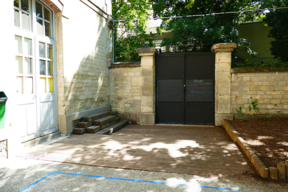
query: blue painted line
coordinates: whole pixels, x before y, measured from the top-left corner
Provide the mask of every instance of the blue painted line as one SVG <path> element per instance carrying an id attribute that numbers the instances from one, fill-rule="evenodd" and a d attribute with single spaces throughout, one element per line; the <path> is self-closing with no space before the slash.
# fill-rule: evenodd
<path id="1" fill-rule="evenodd" d="M 23 192 L 33 186 L 50 176 L 54 174 L 70 175 L 73 176 L 87 177 L 94 178 L 106 179 L 115 180 L 129 181 L 136 182 L 145 183 L 160 184 L 167 185 L 170 183 L 164 182 L 151 181 L 143 180 L 127 179 L 123 178 L 107 177 L 94 175 L 90 175 L 78 174 L 73 173 L 57 172 L 53 172 L 51 173 L 37 181 L 30 185 L 18 192 Z M 204 186 L 199 186 L 202 188 L 206 188 L 222 190 L 235 191 L 239 191 L 239 189 L 225 188 L 218 187 Z M 191 185 L 183 184 L 177 184 L 177 186 L 189 186 Z"/>
<path id="2" fill-rule="evenodd" d="M 50 176 L 54 174 L 56 172 L 53 172 L 49 174 L 37 181 L 23 189 L 18 192 L 22 192 L 26 190 L 40 182 Z"/>

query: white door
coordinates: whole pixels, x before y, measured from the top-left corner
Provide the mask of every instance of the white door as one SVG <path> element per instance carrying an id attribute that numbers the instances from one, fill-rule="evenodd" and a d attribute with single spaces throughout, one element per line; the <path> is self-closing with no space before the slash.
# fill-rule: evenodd
<path id="1" fill-rule="evenodd" d="M 35 61 L 34 56 L 35 52 L 33 49 L 34 38 L 28 33 L 24 33 L 18 34 L 16 33 L 15 37 L 16 57 L 15 55 L 16 73 L 17 73 L 16 77 L 17 85 L 16 90 L 17 96 L 18 116 L 15 116 L 15 121 L 17 121 L 19 127 L 21 127 L 21 135 L 25 140 L 29 140 L 38 137 L 37 128 L 37 120 L 36 122 L 37 116 L 36 108 L 37 102 L 36 98 L 35 73 Z"/>
<path id="2" fill-rule="evenodd" d="M 37 90 L 39 98 L 39 107 L 38 107 L 40 114 L 39 124 L 40 136 L 46 135 L 50 133 L 54 132 L 58 130 L 57 114 L 57 105 L 56 82 L 56 68 L 54 60 L 54 54 L 53 47 L 55 46 L 53 41 L 47 40 L 45 42 L 45 38 L 37 38 L 37 45 L 38 49 L 37 62 L 39 68 L 39 72 L 37 76 L 38 84 L 38 90 Z"/>
<path id="3" fill-rule="evenodd" d="M 18 117 L 14 119 L 16 120 L 21 130 L 22 141 L 26 141 L 58 131 L 58 127 L 56 77 L 56 58 L 55 45 L 54 20 L 55 20 L 53 11 L 41 2 L 34 0 L 14 0 L 14 7 L 15 42 L 16 56 L 16 74 L 17 84 L 16 91 L 17 95 Z"/>

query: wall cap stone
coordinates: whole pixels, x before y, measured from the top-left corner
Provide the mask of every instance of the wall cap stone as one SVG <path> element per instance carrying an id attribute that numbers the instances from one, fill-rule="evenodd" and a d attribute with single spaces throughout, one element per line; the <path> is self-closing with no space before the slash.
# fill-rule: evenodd
<path id="1" fill-rule="evenodd" d="M 115 62 L 110 66 L 113 68 L 118 68 L 131 67 L 129 68 L 136 67 L 141 67 L 141 62 Z"/>
<path id="2" fill-rule="evenodd" d="M 146 47 L 148 48 L 139 48 L 135 51 L 140 55 L 138 56 L 154 56 L 156 53 L 156 48 Z"/>
<path id="3" fill-rule="evenodd" d="M 219 44 L 214 44 L 211 49 L 212 52 L 232 52 L 236 47 L 237 49 L 237 44 L 235 43 L 217 43 Z"/>
<path id="4" fill-rule="evenodd" d="M 270 72 L 288 72 L 288 67 L 277 67 L 279 68 L 273 67 L 258 68 L 256 67 L 246 67 L 244 68 L 235 68 L 230 70 L 230 73 L 253 73 Z"/>

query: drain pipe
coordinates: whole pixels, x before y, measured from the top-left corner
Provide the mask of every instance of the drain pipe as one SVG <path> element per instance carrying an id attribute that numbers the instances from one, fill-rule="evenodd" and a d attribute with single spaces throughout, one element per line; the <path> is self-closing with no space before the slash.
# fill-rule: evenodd
<path id="1" fill-rule="evenodd" d="M 113 45 L 113 61 L 111 63 L 109 69 L 108 67 L 109 71 L 111 69 L 113 64 L 114 64 L 115 60 L 115 46 L 116 36 L 115 25 L 115 21 L 113 18 L 113 35 L 112 39 Z"/>

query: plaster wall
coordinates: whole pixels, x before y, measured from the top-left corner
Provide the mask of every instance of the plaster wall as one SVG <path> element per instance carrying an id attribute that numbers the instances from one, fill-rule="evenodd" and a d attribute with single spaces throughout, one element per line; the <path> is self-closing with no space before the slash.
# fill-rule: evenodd
<path id="1" fill-rule="evenodd" d="M 14 33 L 14 11 L 13 13 L 14 6 L 12 0 L 6 0 L 4 1 L 0 1 L 0 5 L 1 9 L 0 14 L 0 20 L 1 26 L 4 26 L 0 33 L 0 41 L 2 46 L 0 46 L 0 59 L 1 57 L 0 66 L 0 91 L 4 91 L 8 98 L 6 104 L 5 123 L 4 128 L 0 128 L 0 160 L 2 156 L 3 157 L 13 157 L 16 153 L 19 148 L 20 144 L 20 131 L 21 127 L 17 126 L 17 118 L 16 93 L 15 89 L 16 85 L 16 77 L 15 79 L 17 69 L 15 63 L 15 48 L 13 44 L 15 40 Z M 6 143 L 9 146 L 6 149 Z M 5 142 L 1 142 L 1 141 L 5 140 Z"/>

